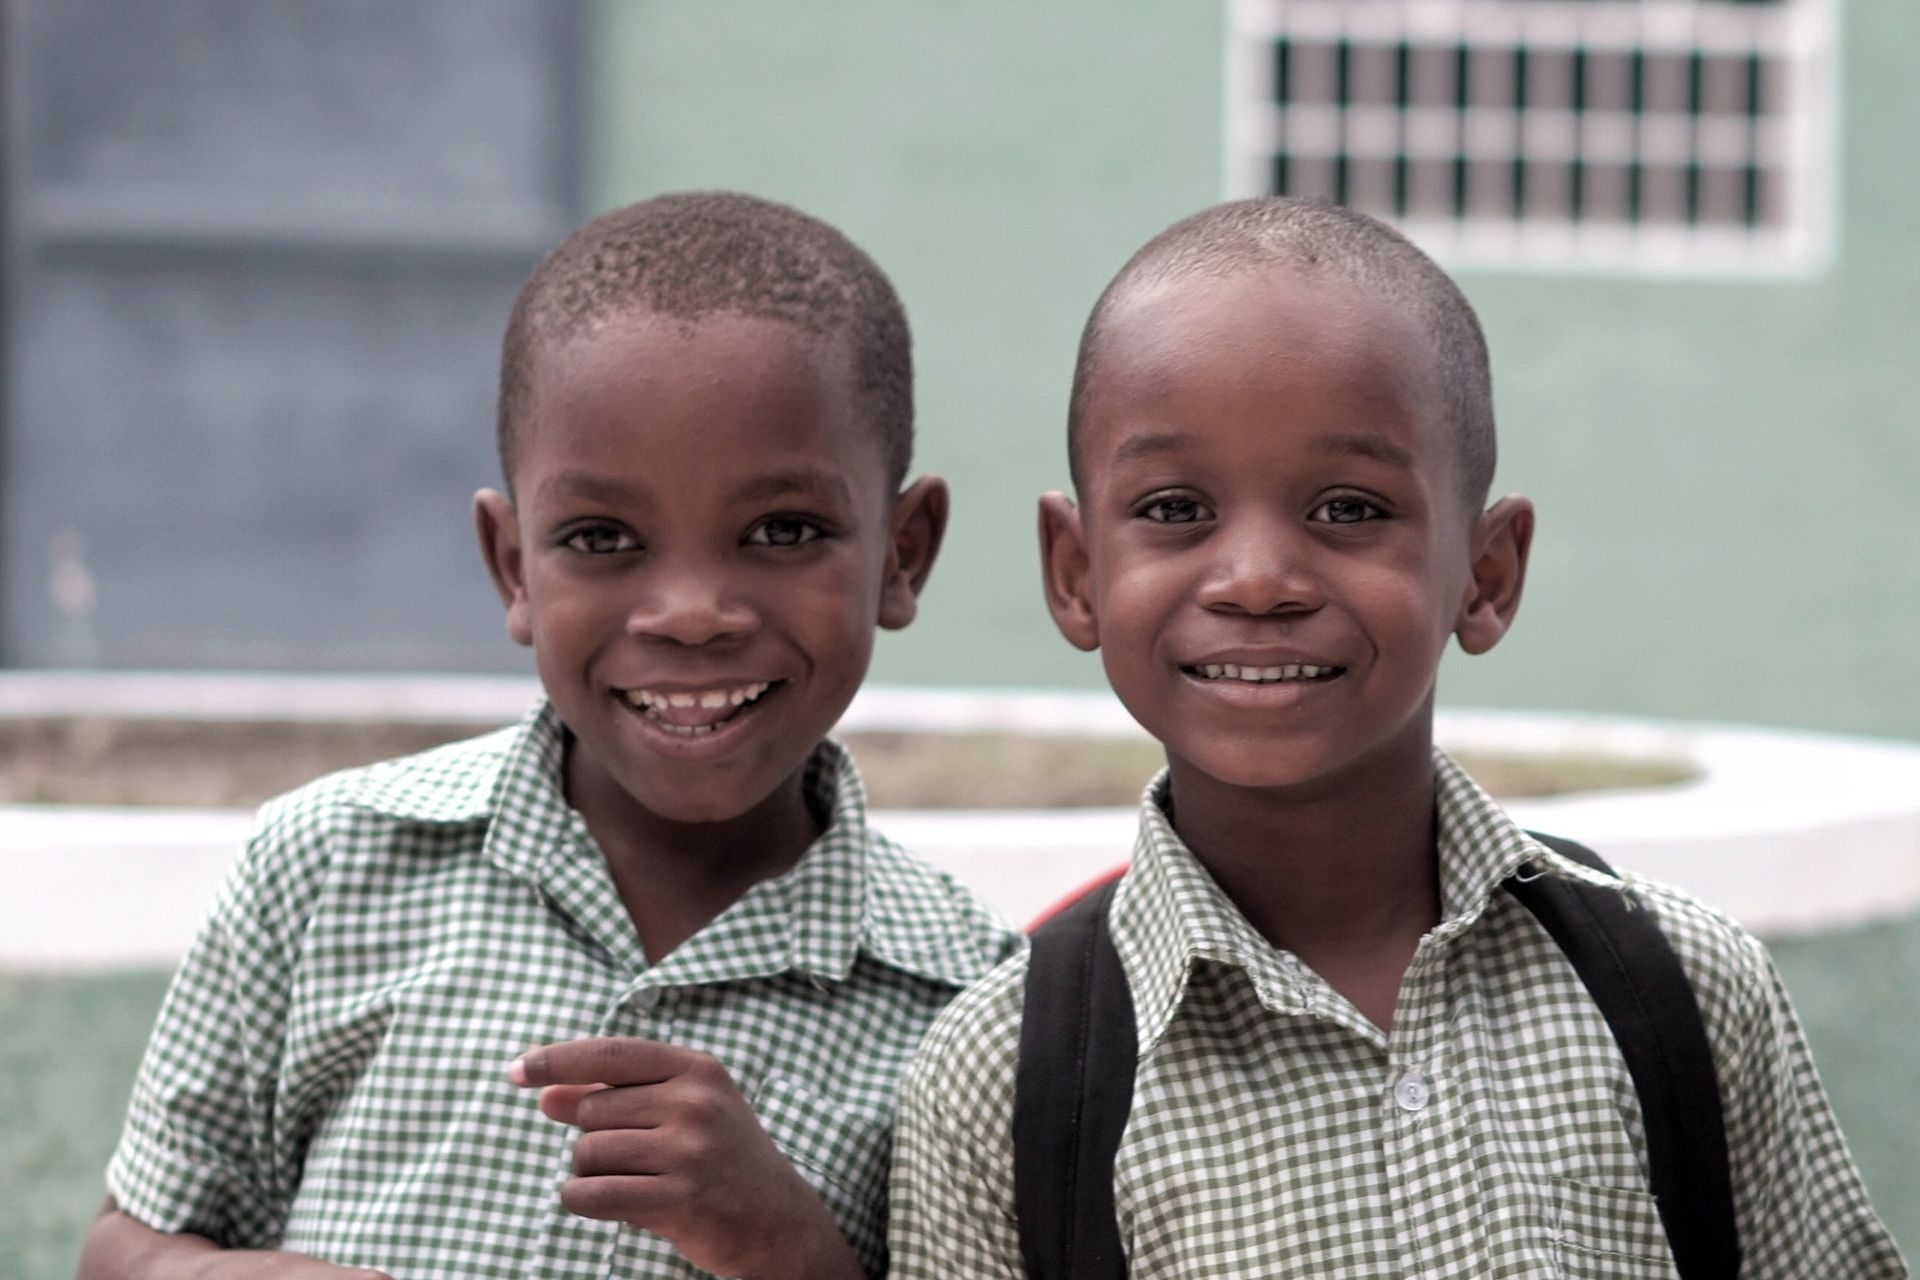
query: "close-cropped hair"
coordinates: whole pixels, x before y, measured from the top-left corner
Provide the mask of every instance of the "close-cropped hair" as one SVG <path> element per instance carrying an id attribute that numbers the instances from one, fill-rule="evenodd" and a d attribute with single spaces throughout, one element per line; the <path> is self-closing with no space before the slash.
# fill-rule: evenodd
<path id="1" fill-rule="evenodd" d="M 789 323 L 827 342 L 844 342 L 850 354 L 858 401 L 880 438 L 892 487 L 898 487 L 911 465 L 913 413 L 911 339 L 905 311 L 890 281 L 870 257 L 832 226 L 783 204 L 739 193 L 704 191 L 664 195 L 609 211 L 579 227 L 537 265 L 514 303 L 502 344 L 497 441 L 504 478 L 511 489 L 515 453 L 542 353 L 623 317 L 652 314 L 687 321 L 727 314 Z"/>
<path id="2" fill-rule="evenodd" d="M 1188 277 L 1221 277 L 1277 265 L 1310 274 L 1321 272 L 1358 287 L 1411 315 L 1432 342 L 1445 417 L 1456 438 L 1464 499 L 1476 509 L 1485 503 L 1497 460 L 1490 366 L 1485 338 L 1474 311 L 1453 280 L 1423 252 L 1396 231 L 1373 218 L 1344 207 L 1308 199 L 1269 197 L 1218 204 L 1172 225 L 1138 250 L 1100 296 L 1083 331 L 1070 396 L 1068 426 L 1069 463 L 1076 490 L 1084 484 L 1080 439 L 1086 397 L 1099 372 L 1101 338 L 1112 310 L 1136 287 Z"/>

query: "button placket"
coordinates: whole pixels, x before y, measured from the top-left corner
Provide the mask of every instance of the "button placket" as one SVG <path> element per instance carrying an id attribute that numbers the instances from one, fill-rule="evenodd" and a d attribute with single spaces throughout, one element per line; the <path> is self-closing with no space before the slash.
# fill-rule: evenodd
<path id="1" fill-rule="evenodd" d="M 1429 935 L 1415 955 L 1396 1010 L 1391 1051 L 1382 1080 L 1383 1149 L 1391 1181 L 1391 1201 L 1400 1224 L 1396 1237 L 1402 1271 L 1409 1276 L 1486 1274 L 1487 1249 L 1484 1226 L 1476 1215 L 1476 1182 L 1458 1178 L 1454 1172 L 1472 1161 L 1471 1080 L 1461 1072 L 1457 970 L 1449 970 L 1447 958 L 1452 949 Z M 1405 1224 L 1457 1220 L 1462 1228 L 1442 1238 Z"/>
<path id="2" fill-rule="evenodd" d="M 1431 947 L 1422 945 L 1403 984 L 1392 1031 L 1390 1060 L 1394 1074 L 1388 1092 L 1397 1110 L 1408 1118 L 1420 1116 L 1433 1100 L 1435 1088 L 1430 1061 L 1432 1057 L 1434 1024 L 1439 1012 L 1433 997 L 1436 978 L 1430 955 Z"/>

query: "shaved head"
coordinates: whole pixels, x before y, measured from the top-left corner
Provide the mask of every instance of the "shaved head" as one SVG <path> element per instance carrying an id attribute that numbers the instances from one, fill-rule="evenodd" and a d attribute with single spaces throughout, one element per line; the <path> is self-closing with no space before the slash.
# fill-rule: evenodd
<path id="1" fill-rule="evenodd" d="M 1099 298 L 1082 334 L 1069 407 L 1069 460 L 1076 489 L 1083 489 L 1081 445 L 1082 419 L 1091 389 L 1099 378 L 1103 336 L 1109 318 L 1137 289 L 1191 279 L 1219 278 L 1275 268 L 1341 281 L 1366 291 L 1409 316 L 1431 341 L 1444 418 L 1457 441 L 1464 499 L 1476 509 L 1485 503 L 1497 460 L 1489 361 L 1485 340 L 1473 309 L 1448 275 L 1402 235 L 1377 220 L 1345 208 L 1316 201 L 1273 197 L 1220 204 L 1174 224 L 1136 252 Z"/>

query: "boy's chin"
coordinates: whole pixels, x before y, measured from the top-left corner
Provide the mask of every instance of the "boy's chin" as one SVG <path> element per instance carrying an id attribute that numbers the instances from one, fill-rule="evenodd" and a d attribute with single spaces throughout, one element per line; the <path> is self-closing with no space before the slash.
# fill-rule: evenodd
<path id="1" fill-rule="evenodd" d="M 769 770 L 767 775 L 732 779 L 687 779 L 687 785 L 673 785 L 674 780 L 657 776 L 621 786 L 624 800 L 657 822 L 682 826 L 720 826 L 764 815 L 773 799 L 799 766 L 790 771 Z"/>
<path id="2" fill-rule="evenodd" d="M 1245 744 L 1216 738 L 1185 754 L 1168 745 L 1176 786 L 1184 775 L 1192 788 L 1234 790 L 1311 799 L 1319 795 L 1338 793 L 1353 786 L 1362 773 L 1379 772 L 1384 783 L 1386 775 L 1404 767 L 1424 770 L 1431 767 L 1427 747 L 1396 749 L 1400 744 L 1379 744 L 1370 749 L 1360 744 L 1330 743 L 1323 740 L 1296 741 L 1267 739 Z"/>
<path id="3" fill-rule="evenodd" d="M 576 738 L 576 756 L 569 761 L 569 799 L 590 817 L 601 815 L 615 819 L 623 811 L 635 818 L 684 826 L 729 824 L 761 813 L 804 765 L 812 747 L 789 751 L 745 750 L 710 759 L 696 751 L 683 758 L 674 752 L 640 749 L 616 734 L 612 743 L 596 744 Z"/>
<path id="4" fill-rule="evenodd" d="M 1199 759 L 1188 758 L 1174 768 L 1174 779 L 1177 784 L 1184 779 L 1191 786 L 1261 792 L 1293 792 L 1311 789 L 1315 783 L 1323 781 L 1331 771 L 1322 762 L 1311 759 L 1266 759 L 1256 762 L 1237 760 L 1221 762 L 1206 759 L 1204 752 Z"/>

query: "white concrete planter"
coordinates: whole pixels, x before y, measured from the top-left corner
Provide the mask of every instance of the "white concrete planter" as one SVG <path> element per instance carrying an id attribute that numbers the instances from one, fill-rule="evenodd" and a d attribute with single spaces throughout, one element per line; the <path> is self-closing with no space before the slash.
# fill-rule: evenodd
<path id="1" fill-rule="evenodd" d="M 1513 803 L 1510 809 L 1527 826 L 1580 838 L 1620 865 L 1683 886 L 1769 936 L 1839 929 L 1920 910 L 1920 746 L 1729 726 L 1671 724 L 1591 716 L 1442 711 L 1436 731 L 1444 746 L 1483 751 L 1575 752 L 1690 761 L 1701 773 L 1692 783 L 1643 790 L 1598 792 Z M 0 966 L 72 968 L 170 964 L 176 960 L 252 821 L 238 811 L 0 806 Z M 533 696 L 531 681 L 516 678 L 209 676 L 0 673 L 0 715 L 74 715 L 261 720 L 373 718 L 498 725 L 516 719 Z M 1027 811 L 881 811 L 876 825 L 976 887 L 1013 918 L 1023 920 L 1127 855 L 1134 831 L 1131 809 Z M 850 730 L 959 731 L 990 728 L 1065 735 L 1139 732 L 1110 695 L 880 689 L 863 691 L 842 726 Z"/>

